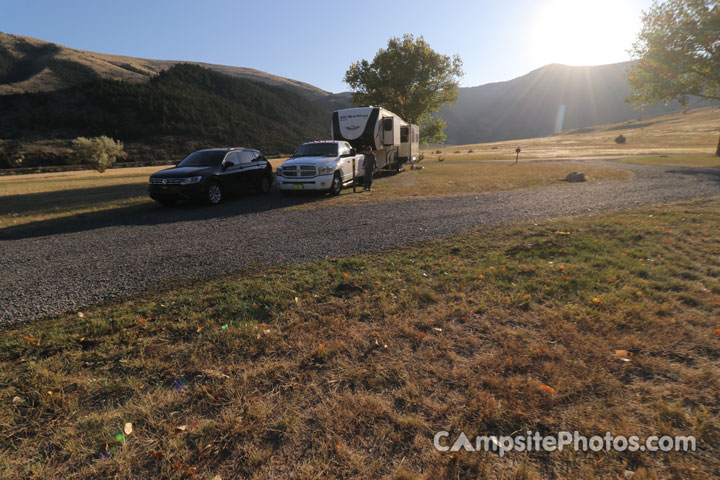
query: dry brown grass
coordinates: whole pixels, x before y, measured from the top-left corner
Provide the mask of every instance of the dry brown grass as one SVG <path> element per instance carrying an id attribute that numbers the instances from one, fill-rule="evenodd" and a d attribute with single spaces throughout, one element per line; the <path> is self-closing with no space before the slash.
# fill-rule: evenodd
<path id="1" fill-rule="evenodd" d="M 133 168 L 111 169 L 102 174 L 92 171 L 35 174 L 0 177 L 0 228 L 15 226 L 94 212 L 109 211 L 119 208 L 153 204 L 147 194 L 147 179 L 150 174 L 167 167 L 158 166 Z M 407 172 L 397 176 L 376 179 L 374 193 L 352 195 L 352 189 L 346 189 L 339 198 L 318 197 L 316 202 L 305 203 L 295 208 L 315 208 L 323 206 L 373 203 L 406 199 L 538 187 L 556 184 L 573 169 L 573 165 L 544 163 L 514 165 L 481 163 L 465 164 L 425 164 L 425 170 Z M 631 174 L 625 171 L 598 167 L 583 167 L 591 182 L 629 178 Z M 285 158 L 269 160 L 275 169 Z"/>
<path id="2" fill-rule="evenodd" d="M 567 163 L 504 163 L 472 162 L 460 163 L 423 161 L 423 170 L 408 170 L 398 175 L 377 178 L 373 182 L 373 192 L 364 192 L 361 186 L 354 194 L 352 188 L 345 188 L 338 197 L 318 198 L 318 202 L 306 203 L 295 208 L 302 209 L 315 208 L 319 206 L 350 205 L 458 195 L 550 186 L 565 184 L 561 182 L 568 174 L 581 168 L 587 174 L 589 182 L 597 182 L 627 179 L 632 177 L 632 173 L 624 170 L 585 165 L 580 166 Z"/>
<path id="3" fill-rule="evenodd" d="M 0 340 L 0 468 L 5 478 L 298 478 L 482 479 L 623 478 L 626 470 L 638 472 L 636 478 L 712 479 L 720 468 L 720 335 L 720 235 L 720 198 L 579 219 L 476 232 L 398 250 L 245 274 L 233 278 L 157 292 L 22 327 L 6 328 Z M 490 453 L 435 452 L 431 438 L 439 430 L 477 434 L 510 434 L 532 430 L 546 434 L 575 429 L 586 435 L 695 435 L 698 440 L 698 452 L 665 454 L 600 452 L 510 453 L 502 458 Z M 135 426 L 131 436 L 114 438 L 127 421 Z M 617 348 L 631 352 L 627 363 L 614 355 Z"/>
<path id="4" fill-rule="evenodd" d="M 102 174 L 94 171 L 61 172 L 0 177 L 0 228 L 100 211 L 104 211 L 146 203 L 152 203 L 147 193 L 147 184 L 149 175 L 166 167 L 155 167 L 111 169 Z"/>
<path id="5" fill-rule="evenodd" d="M 713 107 L 692 109 L 687 113 L 677 113 L 653 117 L 639 118 L 634 121 L 576 129 L 548 137 L 458 146 L 451 146 L 430 148 L 423 150 L 426 158 L 434 160 L 438 157 L 437 150 L 441 151 L 440 156 L 449 161 L 460 159 L 515 159 L 515 149 L 519 146 L 522 150 L 520 158 L 549 158 L 675 154 L 711 154 L 715 152 L 720 134 L 720 109 Z M 616 144 L 614 140 L 621 133 L 628 140 L 625 144 Z M 472 155 L 467 152 L 473 150 Z"/>

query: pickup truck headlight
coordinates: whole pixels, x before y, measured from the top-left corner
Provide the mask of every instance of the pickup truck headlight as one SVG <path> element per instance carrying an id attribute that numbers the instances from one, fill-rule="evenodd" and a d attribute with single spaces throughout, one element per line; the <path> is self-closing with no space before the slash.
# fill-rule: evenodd
<path id="1" fill-rule="evenodd" d="M 184 178 L 181 180 L 181 184 L 185 185 L 198 183 L 202 180 L 202 176 L 193 176 L 195 177 L 190 177 Z"/>
<path id="2" fill-rule="evenodd" d="M 333 163 L 326 164 L 318 168 L 318 174 L 321 175 L 326 175 L 331 174 L 335 171 L 336 167 L 336 162 L 331 162 Z"/>

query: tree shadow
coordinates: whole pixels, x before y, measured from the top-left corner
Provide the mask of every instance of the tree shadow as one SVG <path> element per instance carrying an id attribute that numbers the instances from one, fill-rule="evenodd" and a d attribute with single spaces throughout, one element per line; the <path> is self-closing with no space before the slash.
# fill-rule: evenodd
<path id="1" fill-rule="evenodd" d="M 13 240 L 84 231 L 114 226 L 136 226 L 226 218 L 280 209 L 321 200 L 322 194 L 308 192 L 284 196 L 274 187 L 268 194 L 246 193 L 230 196 L 220 205 L 212 207 L 193 202 L 180 202 L 174 207 L 164 207 L 150 200 L 146 203 L 85 213 L 79 213 L 57 218 L 32 222 L 0 229 L 0 240 Z M 0 215 L 25 214 L 46 212 L 54 206 L 67 210 L 87 205 L 92 206 L 93 201 L 124 200 L 140 196 L 147 195 L 147 187 L 132 185 L 115 185 L 110 186 L 0 197 Z"/>

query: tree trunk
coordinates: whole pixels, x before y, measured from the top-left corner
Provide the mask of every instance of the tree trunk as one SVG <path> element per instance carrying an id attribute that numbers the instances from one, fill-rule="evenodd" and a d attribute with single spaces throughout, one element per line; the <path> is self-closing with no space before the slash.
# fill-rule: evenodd
<path id="1" fill-rule="evenodd" d="M 716 156 L 720 157 L 720 137 L 718 141 L 718 146 L 716 152 Z"/>

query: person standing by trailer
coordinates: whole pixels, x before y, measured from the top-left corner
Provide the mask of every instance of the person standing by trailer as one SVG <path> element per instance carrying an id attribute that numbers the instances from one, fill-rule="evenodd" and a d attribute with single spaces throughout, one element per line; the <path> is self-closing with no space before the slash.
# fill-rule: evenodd
<path id="1" fill-rule="evenodd" d="M 376 158 L 372 150 L 372 147 L 367 147 L 364 156 L 364 191 L 371 191 L 371 187 L 374 173 L 376 168 Z"/>

